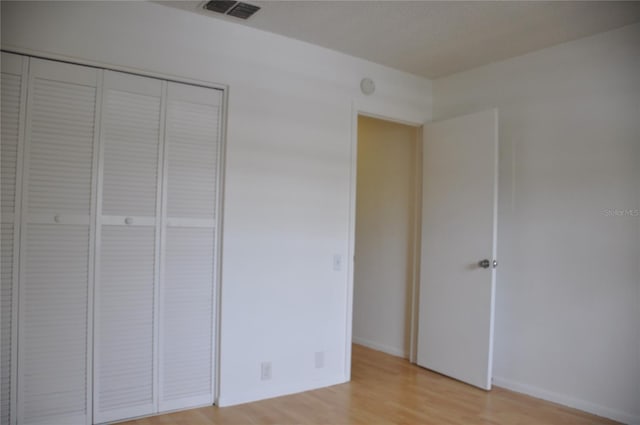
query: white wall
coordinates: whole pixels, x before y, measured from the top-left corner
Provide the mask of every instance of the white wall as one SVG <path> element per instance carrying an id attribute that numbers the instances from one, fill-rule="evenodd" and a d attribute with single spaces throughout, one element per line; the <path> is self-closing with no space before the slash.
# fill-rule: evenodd
<path id="1" fill-rule="evenodd" d="M 411 308 L 412 295 L 415 192 L 415 176 L 417 128 L 373 118 L 361 116 L 358 120 L 357 189 L 353 311 L 353 342 L 398 356 L 408 357 L 410 348 Z"/>
<path id="2" fill-rule="evenodd" d="M 2 47 L 138 69 L 229 85 L 229 96 L 222 274 L 221 405 L 229 405 L 342 382 L 348 379 L 345 354 L 351 339 L 348 333 L 348 267 L 337 273 L 331 268 L 334 252 L 347 257 L 351 211 L 350 193 L 352 105 L 417 123 L 430 117 L 430 81 L 315 46 L 227 22 L 146 2 L 69 2 L 2 2 Z M 376 82 L 377 94 L 363 98 L 359 93 L 359 80 L 367 75 Z M 273 380 L 260 382 L 260 362 L 273 362 Z M 314 369 L 314 352 L 325 351 L 325 368 Z"/>
<path id="3" fill-rule="evenodd" d="M 627 422 L 640 423 L 640 195 L 640 24 L 567 43 L 434 81 L 434 116 L 443 118 L 496 106 L 500 115 L 500 219 L 494 375 L 496 384 Z M 612 209 L 632 210 L 624 216 L 608 216 Z"/>

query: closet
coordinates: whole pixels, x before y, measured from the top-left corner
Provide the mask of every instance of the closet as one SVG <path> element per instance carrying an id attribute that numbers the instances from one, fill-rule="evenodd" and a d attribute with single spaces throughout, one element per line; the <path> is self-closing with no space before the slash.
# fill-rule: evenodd
<path id="1" fill-rule="evenodd" d="M 213 403 L 215 342 L 215 289 L 217 285 L 218 231 L 220 200 L 222 90 L 78 65 L 2 53 L 2 276 L 1 425 L 48 423 L 81 424 L 100 423 Z"/>

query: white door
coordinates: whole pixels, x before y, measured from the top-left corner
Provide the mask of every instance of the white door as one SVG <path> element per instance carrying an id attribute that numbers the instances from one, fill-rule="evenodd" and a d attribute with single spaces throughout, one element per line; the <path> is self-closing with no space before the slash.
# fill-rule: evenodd
<path id="1" fill-rule="evenodd" d="M 97 274 L 95 300 L 94 391 L 94 422 L 98 423 L 151 414 L 157 411 L 156 395 L 157 391 L 156 369 L 157 307 L 158 252 L 160 207 L 159 183 L 161 178 L 158 166 L 161 156 L 163 81 L 105 70 L 103 86 L 101 146 L 98 209 Z"/>
<path id="2" fill-rule="evenodd" d="M 170 82 L 167 89 L 165 184 L 163 216 L 163 270 L 160 288 L 160 338 L 159 359 L 159 412 L 213 403 L 214 361 L 214 288 L 216 257 L 216 227 L 219 209 L 220 137 L 220 109 L 222 105 L 222 91 Z"/>
<path id="3" fill-rule="evenodd" d="M 91 397 L 90 391 L 91 307 L 92 269 L 92 231 L 91 227 L 96 108 L 99 71 L 92 68 L 31 58 L 26 117 L 25 151 L 22 196 L 22 219 L 20 253 L 20 280 L 18 300 L 17 424 L 85 424 L 90 421 Z"/>
<path id="4" fill-rule="evenodd" d="M 495 276 L 494 263 L 496 259 L 498 124 L 497 110 L 495 109 L 424 125 L 422 239 L 417 363 L 421 366 L 487 390 L 491 389 Z"/>

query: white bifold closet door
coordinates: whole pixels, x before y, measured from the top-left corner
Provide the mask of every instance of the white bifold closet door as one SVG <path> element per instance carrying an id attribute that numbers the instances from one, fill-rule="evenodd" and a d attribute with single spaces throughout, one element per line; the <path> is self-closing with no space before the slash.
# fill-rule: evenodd
<path id="1" fill-rule="evenodd" d="M 160 161 L 162 157 L 163 93 L 165 83 L 159 80 L 105 70 L 103 86 L 100 175 L 98 213 L 97 269 L 95 314 L 94 419 L 96 423 L 149 414 L 157 412 L 157 301 L 160 225 Z"/>
<path id="2" fill-rule="evenodd" d="M 2 53 L 1 238 L 0 425 L 102 423 L 214 403 L 215 294 L 221 150 L 222 91 L 100 69 Z"/>
<path id="3" fill-rule="evenodd" d="M 18 341 L 17 421 L 21 424 L 85 424 L 90 420 L 91 350 L 90 344 L 92 284 L 92 197 L 96 128 L 96 103 L 98 92 L 99 70 L 62 63 L 30 59 L 26 123 L 20 262 Z"/>
<path id="4" fill-rule="evenodd" d="M 11 401 L 11 393 L 15 383 L 12 378 L 12 364 L 14 364 L 16 344 L 13 340 L 13 329 L 16 324 L 13 320 L 14 304 L 18 297 L 12 297 L 17 284 L 19 220 L 19 198 L 18 187 L 20 156 L 19 148 L 23 137 L 24 111 L 26 100 L 26 85 L 27 59 L 17 55 L 3 53 L 1 59 L 1 86 L 0 91 L 1 107 L 0 187 L 1 224 L 0 305 L 1 317 L 0 340 L 0 425 L 8 425 L 15 414 Z"/>
<path id="5" fill-rule="evenodd" d="M 215 333 L 214 328 L 214 282 L 216 258 L 215 248 L 219 182 L 221 91 L 168 82 L 167 100 L 165 162 L 165 199 L 163 211 L 163 273 L 161 281 L 160 306 L 160 386 L 159 411 L 213 403 L 213 366 Z"/>

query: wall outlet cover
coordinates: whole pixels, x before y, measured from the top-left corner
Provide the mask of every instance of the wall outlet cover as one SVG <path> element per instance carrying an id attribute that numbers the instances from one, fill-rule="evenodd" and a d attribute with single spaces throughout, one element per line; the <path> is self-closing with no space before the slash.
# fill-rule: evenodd
<path id="1" fill-rule="evenodd" d="M 262 362 L 261 365 L 261 380 L 270 380 L 272 377 L 272 366 L 271 362 Z"/>

